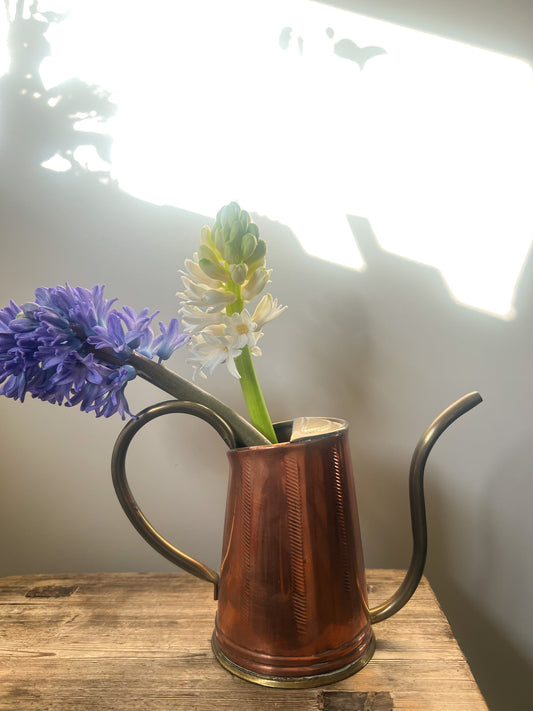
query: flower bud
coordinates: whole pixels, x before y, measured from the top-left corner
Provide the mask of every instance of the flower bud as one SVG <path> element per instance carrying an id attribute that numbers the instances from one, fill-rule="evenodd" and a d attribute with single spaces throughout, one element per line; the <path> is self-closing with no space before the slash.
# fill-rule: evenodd
<path id="1" fill-rule="evenodd" d="M 240 240 L 233 239 L 235 240 L 230 240 L 225 243 L 224 248 L 223 254 L 224 258 L 228 264 L 237 264 L 241 262 Z"/>
<path id="2" fill-rule="evenodd" d="M 241 285 L 245 282 L 248 273 L 248 269 L 247 264 L 241 263 L 239 264 L 231 264 L 229 268 L 230 269 L 231 277 L 234 283 Z"/>
<path id="3" fill-rule="evenodd" d="M 214 243 L 218 251 L 222 254 L 224 253 L 224 246 L 229 237 L 229 231 L 220 225 L 213 229 Z"/>
<path id="4" fill-rule="evenodd" d="M 248 232 L 243 235 L 241 243 L 241 255 L 243 260 L 245 261 L 252 255 L 254 251 L 257 246 L 257 238 L 250 232 Z"/>
<path id="5" fill-rule="evenodd" d="M 240 209 L 236 202 L 231 202 L 231 203 L 223 207 L 219 212 L 217 216 L 217 220 L 220 215 L 220 222 L 222 223 L 223 227 L 230 228 L 234 220 L 239 219 Z"/>
<path id="6" fill-rule="evenodd" d="M 220 264 L 211 261 L 207 259 L 202 258 L 199 260 L 199 264 L 203 272 L 209 277 L 216 280 L 225 282 L 229 280 L 230 275 Z"/>
<path id="7" fill-rule="evenodd" d="M 251 221 L 249 213 L 244 210 L 241 210 L 239 218 L 239 220 L 241 224 L 243 233 L 247 231 L 248 231 L 248 227 Z"/>
<path id="8" fill-rule="evenodd" d="M 250 222 L 247 227 L 247 232 L 251 233 L 252 235 L 256 237 L 256 239 L 259 239 L 259 230 L 258 226 L 254 223 Z"/>
<path id="9" fill-rule="evenodd" d="M 257 241 L 257 245 L 255 249 L 251 255 L 245 261 L 251 269 L 263 260 L 266 254 L 266 243 L 261 239 Z"/>
<path id="10" fill-rule="evenodd" d="M 200 233 L 200 238 L 201 244 L 209 245 L 212 243 L 211 238 L 211 231 L 209 227 L 207 226 L 203 226 Z"/>
<path id="11" fill-rule="evenodd" d="M 201 258 L 208 260 L 214 263 L 218 263 L 218 259 L 216 255 L 212 249 L 208 246 L 204 244 L 201 244 L 198 250 L 198 253 Z"/>
<path id="12" fill-rule="evenodd" d="M 230 240 L 240 239 L 245 232 L 242 228 L 240 221 L 237 220 L 232 223 L 230 230 L 229 237 Z"/>

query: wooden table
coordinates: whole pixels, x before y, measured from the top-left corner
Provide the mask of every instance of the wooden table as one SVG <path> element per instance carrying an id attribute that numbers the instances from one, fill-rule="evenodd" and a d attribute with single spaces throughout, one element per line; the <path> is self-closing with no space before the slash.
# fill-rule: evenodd
<path id="1" fill-rule="evenodd" d="M 401 709 L 412 711 L 479 711 L 487 708 L 428 582 L 424 579 L 412 600 L 396 616 L 375 626 L 377 648 L 373 659 L 360 673 L 338 683 L 309 690 L 283 690 L 257 686 L 232 676 L 216 662 L 209 646 L 216 607 L 210 585 L 184 574 L 122 574 L 37 575 L 0 578 L 0 710 L 5 711 L 161 711 L 180 709 L 190 711 L 235 710 L 332 711 L 387 711 Z M 404 574 L 400 571 L 369 570 L 367 574 L 371 604 L 382 602 L 393 592 Z"/>

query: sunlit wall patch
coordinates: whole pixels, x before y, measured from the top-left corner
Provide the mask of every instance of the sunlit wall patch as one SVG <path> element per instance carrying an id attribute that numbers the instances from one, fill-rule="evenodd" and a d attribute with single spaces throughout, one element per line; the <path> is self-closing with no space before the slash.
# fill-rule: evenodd
<path id="1" fill-rule="evenodd" d="M 503 316 L 512 316 L 513 292 L 533 235 L 533 216 L 528 208 L 533 186 L 533 75 L 527 63 L 510 57 L 305 0 L 231 0 L 159 1 L 151 6 L 130 0 L 77 0 L 68 20 L 50 27 L 51 56 L 41 63 L 43 85 L 51 87 L 73 75 L 111 91 L 120 111 L 105 124 L 114 137 L 111 173 L 122 189 L 142 199 L 213 216 L 220 205 L 235 198 L 254 211 L 289 225 L 309 253 L 359 270 L 364 265 L 346 215 L 367 217 L 382 249 L 439 268 L 454 295 L 460 302 Z M 42 11 L 57 6 L 52 0 L 39 3 Z"/>

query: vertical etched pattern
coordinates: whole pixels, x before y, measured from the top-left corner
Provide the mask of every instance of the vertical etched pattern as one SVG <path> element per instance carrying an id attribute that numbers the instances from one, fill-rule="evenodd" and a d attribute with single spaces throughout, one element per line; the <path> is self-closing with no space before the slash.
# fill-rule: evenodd
<path id="1" fill-rule="evenodd" d="M 345 498 L 343 490 L 341 459 L 337 442 L 332 447 L 332 464 L 334 477 L 335 495 L 336 519 L 339 538 L 341 546 L 341 558 L 343 570 L 343 587 L 347 592 L 351 592 L 351 587 L 350 562 L 348 559 L 348 544 L 346 523 L 345 510 Z"/>
<path id="2" fill-rule="evenodd" d="M 285 479 L 285 486 L 287 501 L 290 558 L 291 568 L 292 603 L 296 627 L 299 634 L 305 633 L 308 625 L 305 578 L 302 505 L 301 497 L 300 474 L 297 460 L 290 455 L 284 457 Z"/>
<path id="3" fill-rule="evenodd" d="M 243 573 L 240 599 L 241 613 L 244 620 L 249 621 L 251 606 L 251 571 L 252 549 L 252 470 L 250 458 L 245 458 L 242 468 L 241 488 L 241 542 L 242 564 Z"/>

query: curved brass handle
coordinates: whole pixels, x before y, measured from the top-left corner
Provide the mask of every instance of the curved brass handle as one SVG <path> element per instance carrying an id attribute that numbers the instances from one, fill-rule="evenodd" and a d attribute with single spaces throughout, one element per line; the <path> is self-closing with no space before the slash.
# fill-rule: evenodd
<path id="1" fill-rule="evenodd" d="M 409 489 L 413 543 L 413 549 L 410 564 L 405 577 L 397 591 L 383 604 L 370 610 L 371 623 L 376 623 L 384 620 L 393 615 L 405 605 L 414 593 L 422 576 L 425 564 L 427 551 L 427 530 L 423 480 L 425 465 L 430 452 L 440 435 L 458 418 L 482 402 L 482 398 L 477 391 L 464 396 L 454 403 L 437 417 L 422 435 L 412 456 L 409 480 Z"/>
<path id="2" fill-rule="evenodd" d="M 198 403 L 172 400 L 160 403 L 147 408 L 140 412 L 135 420 L 131 420 L 123 429 L 117 438 L 113 452 L 111 464 L 113 484 L 120 503 L 131 523 L 143 538 L 158 552 L 173 563 L 190 573 L 213 584 L 214 588 L 214 599 L 218 599 L 219 574 L 178 549 L 161 536 L 145 517 L 135 500 L 127 481 L 125 462 L 128 448 L 136 433 L 151 420 L 169 413 L 184 413 L 193 415 L 205 421 L 213 427 L 231 449 L 236 447 L 234 432 L 225 421 L 209 408 Z"/>

